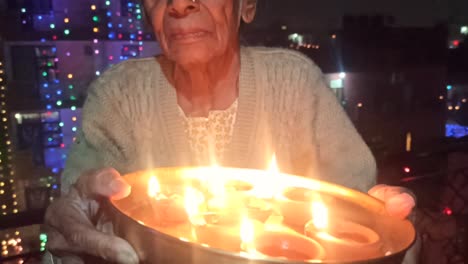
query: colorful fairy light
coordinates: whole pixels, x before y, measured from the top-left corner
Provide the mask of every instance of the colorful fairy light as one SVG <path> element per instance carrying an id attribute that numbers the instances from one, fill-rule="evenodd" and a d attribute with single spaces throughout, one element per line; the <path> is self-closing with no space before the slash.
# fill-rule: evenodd
<path id="1" fill-rule="evenodd" d="M 13 213 L 13 214 L 18 212 L 14 182 L 13 176 L 14 174 L 10 162 L 11 158 L 11 142 L 9 138 L 9 125 L 8 127 L 9 113 L 6 105 L 6 98 L 7 86 L 3 60 L 0 57 L 0 114 L 1 120 L 4 124 L 1 128 L 2 139 L 0 142 L 0 196 L 0 200 L 2 204 L 1 209 L 2 215 L 7 215 Z"/>

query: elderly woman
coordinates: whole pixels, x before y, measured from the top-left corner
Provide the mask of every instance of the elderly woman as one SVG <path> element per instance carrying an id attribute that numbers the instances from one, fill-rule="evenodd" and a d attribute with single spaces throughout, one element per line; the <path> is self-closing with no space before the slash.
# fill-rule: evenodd
<path id="1" fill-rule="evenodd" d="M 144 0 L 144 6 L 163 51 L 161 56 L 124 62 L 107 71 L 91 86 L 83 111 L 82 130 L 71 151 L 63 177 L 63 196 L 51 205 L 46 215 L 46 223 L 50 230 L 48 248 L 51 253 L 62 258 L 63 262 L 72 261 L 82 264 L 82 256 L 92 256 L 118 263 L 138 263 L 138 256 L 127 242 L 113 235 L 105 221 L 96 221 L 100 197 L 120 198 L 129 194 L 131 188 L 120 178 L 120 174 L 143 169 L 158 167 L 210 164 L 214 161 L 225 166 L 264 169 L 275 152 L 282 171 L 321 179 L 367 192 L 375 183 L 376 165 L 372 155 L 330 90 L 323 82 L 321 72 L 312 61 L 298 53 L 281 49 L 239 47 L 239 27 L 242 19 L 247 24 L 253 20 L 256 10 L 256 0 Z M 406 217 L 414 205 L 414 200 L 396 187 L 378 186 L 373 193 L 393 205 L 393 214 Z M 49 253 L 45 259 L 52 259 Z"/>

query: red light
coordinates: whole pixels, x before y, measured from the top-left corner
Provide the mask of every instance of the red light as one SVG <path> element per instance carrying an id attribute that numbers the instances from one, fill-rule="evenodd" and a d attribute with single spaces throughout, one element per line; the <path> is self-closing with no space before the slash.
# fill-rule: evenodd
<path id="1" fill-rule="evenodd" d="M 460 41 L 458 40 L 454 40 L 453 43 L 453 45 L 458 47 L 460 43 Z"/>
<path id="2" fill-rule="evenodd" d="M 51 38 L 53 38 L 53 40 L 57 40 L 57 36 L 55 35 Z"/>
<path id="3" fill-rule="evenodd" d="M 443 209 L 443 213 L 448 216 L 451 216 L 453 213 L 452 209 L 448 207 L 446 207 Z"/>
<path id="4" fill-rule="evenodd" d="M 411 171 L 412 170 L 408 167 L 404 167 L 403 169 L 405 173 L 410 173 Z"/>
<path id="5" fill-rule="evenodd" d="M 62 143 L 60 146 L 61 148 L 65 148 L 65 144 Z"/>
<path id="6" fill-rule="evenodd" d="M 113 56 L 109 56 L 109 60 L 113 60 Z"/>
<path id="7" fill-rule="evenodd" d="M 118 35 L 119 40 L 120 39 L 124 38 L 123 37 L 123 36 L 120 32 Z"/>

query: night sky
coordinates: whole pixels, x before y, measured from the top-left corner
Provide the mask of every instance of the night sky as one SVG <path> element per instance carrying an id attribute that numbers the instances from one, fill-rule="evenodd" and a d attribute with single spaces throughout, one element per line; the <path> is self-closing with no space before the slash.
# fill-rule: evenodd
<path id="1" fill-rule="evenodd" d="M 450 0 L 452 7 L 450 9 L 447 0 L 325 0 L 259 0 L 259 5 L 258 18 L 256 22 L 258 26 L 264 26 L 278 18 L 292 25 L 304 24 L 304 18 L 309 27 L 317 28 L 335 29 L 341 27 L 341 19 L 344 14 L 374 14 L 378 13 L 395 16 L 397 26 L 409 26 L 422 27 L 431 26 L 438 22 L 447 21 L 450 12 L 458 12 L 461 14 L 468 12 L 468 0 Z"/>

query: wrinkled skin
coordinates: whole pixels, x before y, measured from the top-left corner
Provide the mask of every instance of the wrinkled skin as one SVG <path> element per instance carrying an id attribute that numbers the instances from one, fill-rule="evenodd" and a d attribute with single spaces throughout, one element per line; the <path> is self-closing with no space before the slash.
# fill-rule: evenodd
<path id="1" fill-rule="evenodd" d="M 96 171 L 90 171 L 83 174 L 71 188 L 69 193 L 52 203 L 46 212 L 45 221 L 47 232 L 49 237 L 47 245 L 47 249 L 55 255 L 61 257 L 63 262 L 68 263 L 82 263 L 79 256 L 85 254 L 99 257 L 112 262 L 124 264 L 138 263 L 138 256 L 128 242 L 110 234 L 106 234 L 104 228 L 98 231 L 93 222 L 97 215 L 99 207 L 98 200 L 101 198 L 108 197 L 114 199 L 120 199 L 129 195 L 131 190 L 130 186 L 123 180 L 118 172 L 113 169 L 103 169 Z"/>
<path id="2" fill-rule="evenodd" d="M 173 83 L 177 89 L 179 104 L 185 111 L 195 115 L 205 115 L 208 110 L 217 108 L 224 109 L 237 97 L 237 79 L 240 66 L 238 59 L 239 55 L 239 42 L 238 31 L 240 18 L 249 24 L 255 16 L 256 0 L 201 0 L 194 2 L 190 0 L 144 0 L 145 10 L 163 50 L 165 57 L 174 63 Z M 96 225 L 101 198 L 121 199 L 130 194 L 130 188 L 115 170 L 109 168 L 83 173 L 67 194 L 56 200 L 47 210 L 45 222 L 49 237 L 47 249 L 56 256 L 60 257 L 63 263 L 84 263 L 83 256 L 87 255 L 97 257 L 115 263 L 129 264 L 138 263 L 138 257 L 133 248 L 124 240 L 113 235 L 110 227 Z M 376 186 L 369 193 L 385 202 L 389 213 L 403 219 L 408 216 L 415 204 L 415 200 L 403 188 L 386 186 Z M 202 90 L 206 87 L 210 87 L 207 91 Z"/>
<path id="3" fill-rule="evenodd" d="M 230 62 L 237 55 L 239 43 L 238 37 L 239 17 L 246 22 L 252 21 L 255 13 L 256 0 L 246 0 L 242 2 L 238 0 L 202 0 L 194 2 L 190 0 L 144 0 L 145 10 L 149 18 L 166 57 L 180 67 L 180 72 L 186 73 L 195 69 L 205 69 L 192 74 L 191 86 L 207 87 L 201 83 L 192 80 L 198 78 L 202 82 L 213 81 L 209 78 L 199 78 L 193 76 L 201 76 L 207 72 L 217 68 L 225 68 L 223 64 L 228 63 L 233 69 L 240 67 Z M 124 240 L 112 235 L 112 230 L 107 226 L 97 226 L 96 223 L 100 206 L 99 201 L 104 198 L 120 199 L 130 194 L 130 187 L 121 178 L 118 172 L 109 168 L 100 170 L 83 173 L 67 194 L 56 200 L 46 211 L 45 224 L 49 236 L 47 248 L 53 255 L 60 257 L 62 263 L 84 263 L 83 256 L 94 256 L 115 263 L 129 264 L 138 263 L 138 257 L 133 248 Z M 223 75 L 225 78 L 218 84 L 232 87 L 226 84 L 232 79 L 225 76 L 238 74 L 234 69 Z M 217 65 L 211 69 L 206 68 L 207 64 L 214 65 L 217 59 Z M 213 71 L 212 76 L 223 76 L 220 72 Z M 44 262 L 50 263 L 51 256 L 47 255 Z M 182 80 L 184 76 L 176 76 Z M 88 261 L 93 264 L 97 261 Z"/>

